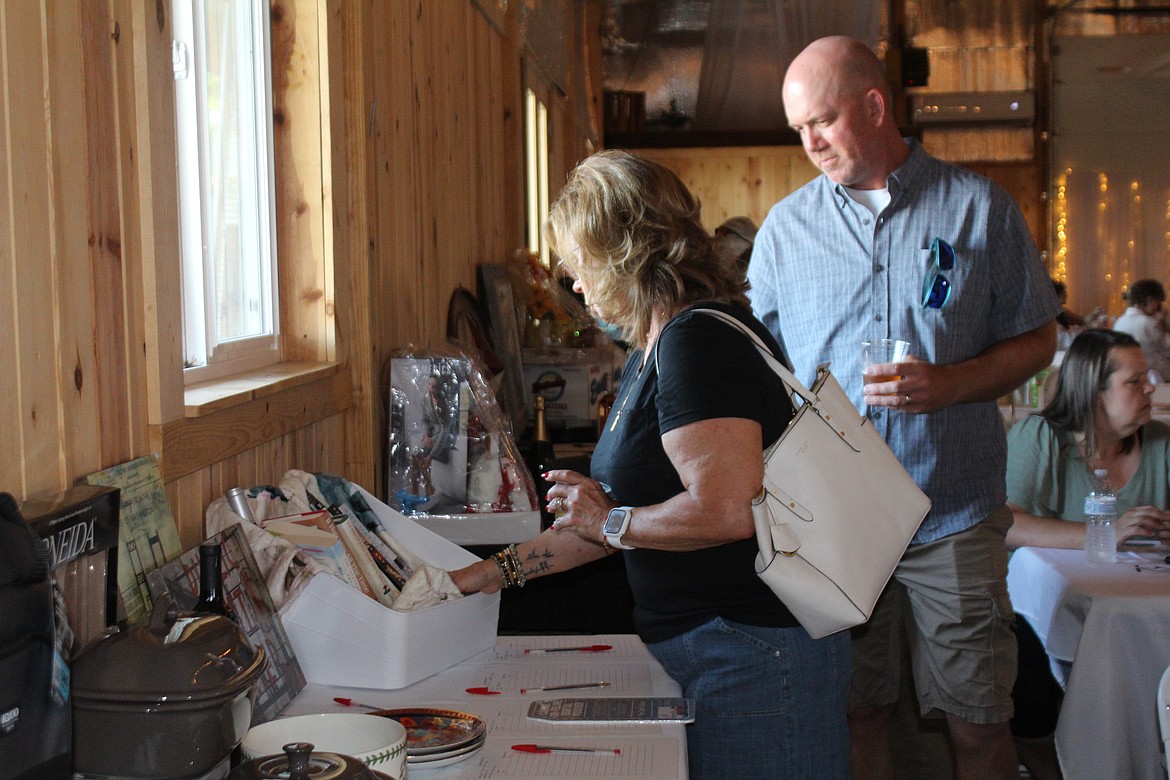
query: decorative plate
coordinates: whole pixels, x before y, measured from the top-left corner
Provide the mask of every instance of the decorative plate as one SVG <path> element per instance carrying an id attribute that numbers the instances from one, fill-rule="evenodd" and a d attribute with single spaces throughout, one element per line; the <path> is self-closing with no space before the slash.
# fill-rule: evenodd
<path id="1" fill-rule="evenodd" d="M 422 755 L 408 756 L 406 762 L 407 766 L 422 768 L 434 768 L 457 762 L 469 758 L 482 749 L 486 742 L 486 735 L 462 747 L 443 752 Z"/>
<path id="2" fill-rule="evenodd" d="M 467 746 L 486 735 L 487 724 L 477 716 L 453 710 L 416 708 L 378 710 L 372 714 L 397 720 L 407 731 L 407 757 L 450 752 Z"/>

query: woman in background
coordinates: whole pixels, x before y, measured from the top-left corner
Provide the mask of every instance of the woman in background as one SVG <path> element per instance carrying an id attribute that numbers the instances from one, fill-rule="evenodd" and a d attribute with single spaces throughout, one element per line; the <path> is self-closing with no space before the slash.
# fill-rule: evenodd
<path id="1" fill-rule="evenodd" d="M 1138 536 L 1170 541 L 1170 431 L 1164 424 L 1150 421 L 1152 388 L 1143 351 L 1130 335 L 1109 330 L 1086 330 L 1075 338 L 1062 361 L 1055 396 L 1041 412 L 1014 424 L 1008 435 L 1007 502 L 1015 518 L 1006 538 L 1010 548 L 1029 546 L 1076 549 L 1085 546 L 1084 499 L 1094 485 L 1094 470 L 1105 469 L 1107 486 L 1116 494 L 1118 507 L 1117 536 L 1119 543 Z M 1025 619 L 1016 618 L 1019 666 L 1013 697 L 1016 709 L 1011 724 L 1021 759 L 1035 777 L 1060 777 L 1052 743 L 1063 692 L 1050 671 L 1047 653 Z M 1046 774 L 1036 769 L 1047 765 Z"/>
<path id="2" fill-rule="evenodd" d="M 1014 425 L 1008 435 L 1007 498 L 1015 521 L 1006 538 L 1010 548 L 1025 546 L 1080 548 L 1084 545 L 1083 501 L 1093 484 L 1093 470 L 1106 469 L 1108 485 L 1117 496 L 1119 517 L 1117 534 L 1119 543 L 1133 536 L 1159 536 L 1170 541 L 1170 465 L 1170 428 L 1150 420 L 1152 386 L 1148 380 L 1148 366 L 1139 344 L 1128 334 L 1107 330 L 1083 331 L 1072 343 L 1062 363 L 1055 397 L 1042 411 Z"/>
<path id="3" fill-rule="evenodd" d="M 687 729 L 690 778 L 804 778 L 822 780 L 849 776 L 849 751 L 846 712 L 851 663 L 848 631 L 814 641 L 754 572 L 756 549 L 751 502 L 763 483 L 763 448 L 776 440 L 793 414 L 784 386 L 744 334 L 693 307 L 716 308 L 752 328 L 779 357 L 780 347 L 748 309 L 744 277 L 731 254 L 719 250 L 700 222 L 699 205 L 674 173 L 656 163 L 618 151 L 603 151 L 578 165 L 552 208 L 545 231 L 563 267 L 595 315 L 622 328 L 625 340 L 635 347 L 624 368 L 616 402 L 591 460 L 591 478 L 566 469 L 549 471 L 548 507 L 559 516 L 551 530 L 451 575 L 462 592 L 493 591 L 577 566 L 622 548 L 635 605 L 634 622 L 640 636 L 686 696 L 697 699 L 697 718 Z"/>

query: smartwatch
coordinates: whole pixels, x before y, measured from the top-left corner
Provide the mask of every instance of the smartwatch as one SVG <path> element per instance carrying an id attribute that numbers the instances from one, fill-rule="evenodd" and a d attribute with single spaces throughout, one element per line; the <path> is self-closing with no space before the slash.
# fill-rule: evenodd
<path id="1" fill-rule="evenodd" d="M 612 508 L 608 514 L 602 530 L 605 540 L 615 549 L 629 550 L 634 548 L 622 542 L 622 538 L 628 529 L 632 518 L 633 508 L 628 506 Z"/>

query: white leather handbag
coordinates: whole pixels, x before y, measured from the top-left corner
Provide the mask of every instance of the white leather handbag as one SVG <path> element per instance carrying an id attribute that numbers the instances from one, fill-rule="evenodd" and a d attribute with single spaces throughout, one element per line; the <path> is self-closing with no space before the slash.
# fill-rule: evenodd
<path id="1" fill-rule="evenodd" d="M 756 334 L 735 318 L 714 309 L 694 310 L 716 317 L 747 335 L 793 395 L 797 412 L 778 440 L 764 452 L 765 474 L 762 490 L 752 504 L 759 550 L 756 561 L 757 575 L 774 591 L 813 638 L 819 638 L 865 622 L 931 504 L 866 417 L 857 410 L 826 365 L 819 366 L 813 388 L 806 388 L 777 358 Z"/>

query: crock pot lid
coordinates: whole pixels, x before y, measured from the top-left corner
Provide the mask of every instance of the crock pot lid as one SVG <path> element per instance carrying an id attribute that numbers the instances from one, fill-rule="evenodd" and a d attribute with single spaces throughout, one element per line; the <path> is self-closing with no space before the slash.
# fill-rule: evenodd
<path id="1" fill-rule="evenodd" d="M 165 633 L 153 631 L 145 622 L 109 632 L 87 646 L 74 662 L 71 670 L 73 691 L 78 696 L 105 696 L 124 701 L 131 699 L 157 701 L 173 698 L 195 698 L 236 691 L 258 674 L 257 664 L 263 662 L 263 651 L 257 651 L 234 622 L 223 616 L 211 614 L 180 615 Z"/>

